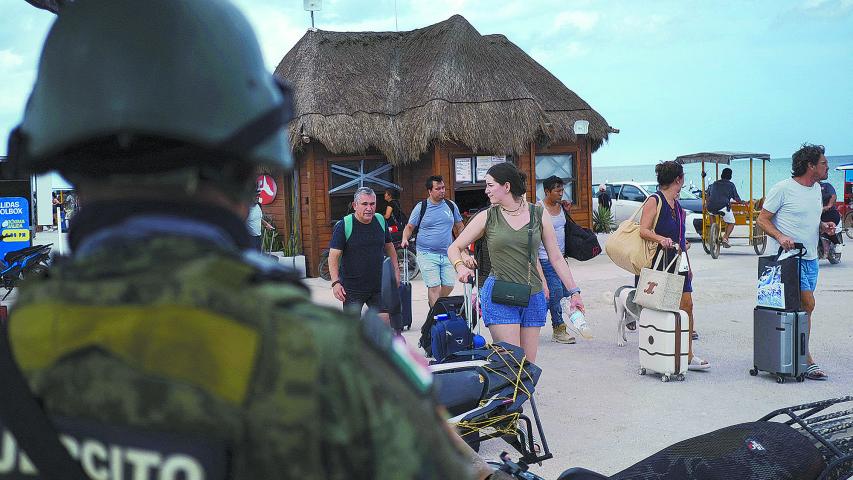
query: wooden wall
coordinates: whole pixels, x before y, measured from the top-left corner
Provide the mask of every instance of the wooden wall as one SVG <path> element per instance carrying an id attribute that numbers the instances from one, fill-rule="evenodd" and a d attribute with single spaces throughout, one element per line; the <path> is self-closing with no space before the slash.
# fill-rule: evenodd
<path id="1" fill-rule="evenodd" d="M 329 216 L 329 162 L 353 159 L 382 158 L 376 155 L 344 156 L 331 154 L 319 143 L 311 142 L 296 157 L 299 178 L 302 245 L 310 276 L 318 276 L 317 267 L 320 253 L 328 247 L 332 231 L 332 220 Z M 448 189 L 448 198 L 454 199 L 454 169 L 451 160 L 457 156 L 472 155 L 471 151 L 463 146 L 450 143 L 443 143 L 434 146 L 416 162 L 394 168 L 395 183 L 402 187 L 400 203 L 406 212 L 410 212 L 415 204 L 428 196 L 424 184 L 427 177 L 434 174 L 443 176 Z M 518 158 L 518 165 L 528 176 L 528 199 L 535 199 L 535 182 L 534 161 L 536 153 L 573 153 L 576 160 L 577 192 L 578 203 L 572 207 L 572 218 L 582 226 L 591 226 L 591 161 L 589 143 L 585 141 L 579 145 L 575 144 L 552 145 L 546 149 L 537 149 L 534 144 Z M 289 183 L 291 176 L 279 176 L 279 195 L 274 203 L 263 209 L 273 217 L 282 235 L 289 235 L 287 218 L 283 216 L 280 224 L 275 214 L 286 215 L 289 192 L 284 184 Z"/>
<path id="2" fill-rule="evenodd" d="M 265 216 L 270 218 L 275 226 L 280 235 L 285 237 L 289 236 L 290 213 L 290 203 L 289 199 L 291 194 L 291 181 L 292 176 L 289 172 L 284 174 L 268 170 L 262 170 L 257 173 L 259 175 L 269 175 L 275 180 L 277 189 L 276 196 L 272 203 L 266 205 L 262 205 L 262 210 Z"/>

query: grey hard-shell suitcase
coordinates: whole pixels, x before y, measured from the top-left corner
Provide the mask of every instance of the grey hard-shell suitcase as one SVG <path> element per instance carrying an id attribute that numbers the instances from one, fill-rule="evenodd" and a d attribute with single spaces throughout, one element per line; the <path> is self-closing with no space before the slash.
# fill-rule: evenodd
<path id="1" fill-rule="evenodd" d="M 808 313 L 801 311 L 790 312 L 767 309 L 756 307 L 754 311 L 754 366 L 749 373 L 754 376 L 761 370 L 775 375 L 777 383 L 784 383 L 786 378 L 796 378 L 800 383 L 804 380 L 806 371 L 808 367 L 807 359 L 808 351 Z"/>

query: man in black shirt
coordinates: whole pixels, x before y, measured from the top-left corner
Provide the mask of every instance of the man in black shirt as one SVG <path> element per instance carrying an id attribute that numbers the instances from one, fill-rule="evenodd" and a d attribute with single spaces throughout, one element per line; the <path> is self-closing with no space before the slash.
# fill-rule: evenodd
<path id="1" fill-rule="evenodd" d="M 840 213 L 837 209 L 836 204 L 837 196 L 836 191 L 832 185 L 827 181 L 820 182 L 822 197 L 822 202 L 823 206 L 821 218 L 821 222 L 832 222 L 836 225 L 841 225 L 841 217 Z"/>
<path id="2" fill-rule="evenodd" d="M 729 168 L 724 168 L 720 179 L 711 184 L 709 188 L 708 211 L 713 213 L 718 211 L 723 213 L 723 220 L 726 224 L 725 230 L 723 235 L 722 244 L 725 247 L 730 247 L 729 241 L 729 237 L 735 226 L 735 218 L 730 206 L 730 201 L 733 199 L 741 203 L 741 200 L 734 184 L 731 180 L 733 171 Z"/>
<path id="3" fill-rule="evenodd" d="M 356 191 L 353 204 L 354 212 L 336 224 L 330 241 L 329 266 L 334 296 L 343 303 L 344 309 L 360 313 L 364 305 L 381 311 L 381 280 L 382 264 L 385 255 L 389 256 L 397 270 L 397 255 L 383 216 L 376 213 L 376 196 L 373 190 L 363 186 Z M 388 314 L 383 312 L 379 316 L 389 324 Z M 394 273 L 399 284 L 399 270 Z"/>

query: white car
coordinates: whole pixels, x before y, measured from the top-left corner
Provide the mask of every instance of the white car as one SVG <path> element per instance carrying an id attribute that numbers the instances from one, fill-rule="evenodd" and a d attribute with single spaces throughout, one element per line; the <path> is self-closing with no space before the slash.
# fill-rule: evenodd
<path id="1" fill-rule="evenodd" d="M 614 222 L 618 225 L 623 221 L 631 217 L 641 206 L 649 196 L 657 190 L 657 184 L 653 182 L 643 182 L 626 181 L 622 182 L 610 182 L 605 184 L 612 201 L 611 210 L 614 216 Z M 702 214 L 701 207 L 701 198 L 697 197 L 686 189 L 681 189 L 679 201 L 687 212 L 686 225 L 686 236 L 688 240 L 696 240 L 701 239 L 701 234 L 697 230 L 696 225 L 701 229 Z M 597 196 L 593 195 L 592 206 L 593 211 L 598 210 L 598 203 Z M 594 185 L 592 191 L 597 194 L 598 186 Z"/>

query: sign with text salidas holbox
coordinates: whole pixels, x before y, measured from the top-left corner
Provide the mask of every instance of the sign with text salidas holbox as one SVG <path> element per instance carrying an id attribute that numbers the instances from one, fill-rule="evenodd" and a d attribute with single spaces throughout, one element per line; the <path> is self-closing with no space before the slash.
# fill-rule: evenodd
<path id="1" fill-rule="evenodd" d="M 0 239 L 0 257 L 5 256 L 6 253 L 31 246 L 29 201 L 21 197 L 0 197 Z"/>

